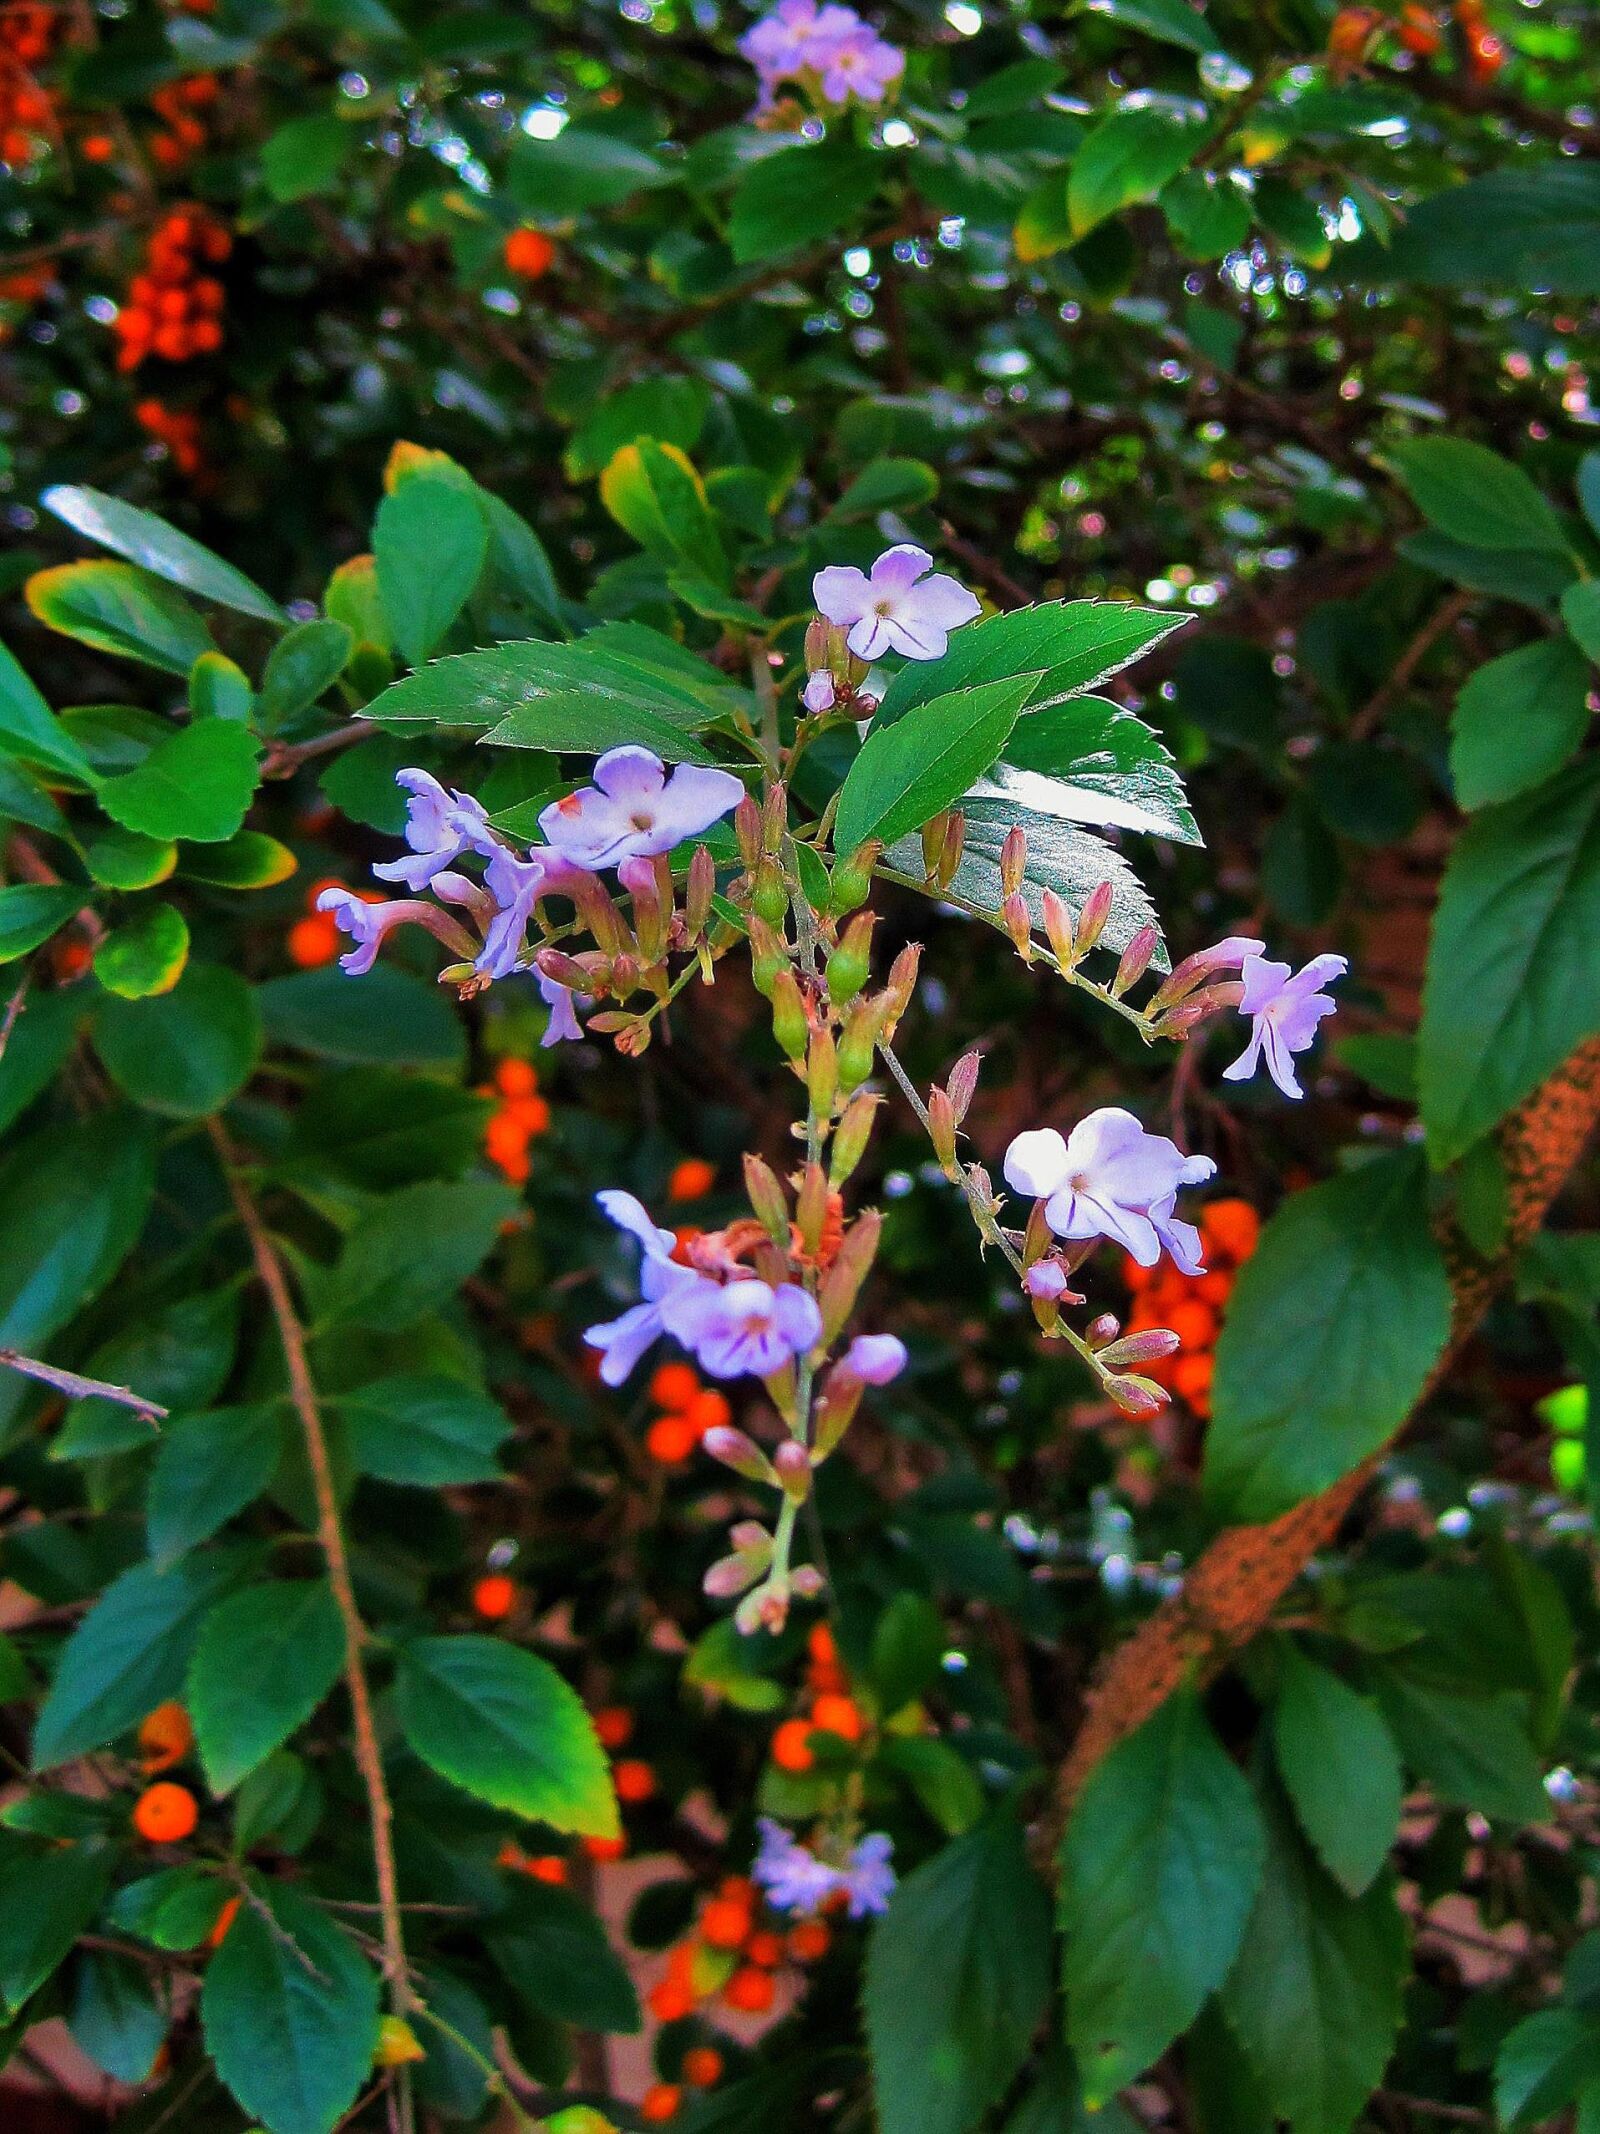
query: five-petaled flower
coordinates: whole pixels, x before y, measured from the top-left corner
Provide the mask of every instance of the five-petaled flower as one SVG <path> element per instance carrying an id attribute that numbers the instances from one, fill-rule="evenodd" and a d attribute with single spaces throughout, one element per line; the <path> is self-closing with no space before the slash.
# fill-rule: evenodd
<path id="1" fill-rule="evenodd" d="M 761 84 L 761 108 L 770 108 L 775 88 L 786 82 L 799 82 L 809 74 L 826 102 L 842 105 L 853 95 L 864 105 L 880 104 L 905 71 L 905 52 L 878 37 L 853 8 L 838 4 L 817 5 L 817 0 L 779 0 L 779 5 L 759 21 L 738 42 L 738 49 L 756 70 Z"/>
<path id="2" fill-rule="evenodd" d="M 471 796 L 444 788 L 428 771 L 412 767 L 396 773 L 396 783 L 410 794 L 405 836 L 411 855 L 376 865 L 372 871 L 379 879 L 398 882 L 415 892 L 423 889 L 442 871 L 469 850 L 488 855 L 498 849 L 481 804 Z"/>
<path id="3" fill-rule="evenodd" d="M 592 786 L 582 787 L 542 810 L 539 825 L 556 855 L 589 872 L 614 867 L 626 859 L 667 853 L 682 842 L 698 836 L 736 807 L 746 792 L 742 782 L 726 770 L 681 764 L 668 775 L 661 759 L 645 748 L 630 745 L 612 749 L 597 760 Z"/>
<path id="4" fill-rule="evenodd" d="M 815 574 L 812 593 L 818 610 L 828 621 L 847 629 L 847 646 L 860 660 L 872 662 L 891 650 L 917 661 L 939 658 L 947 648 L 949 632 L 974 619 L 982 611 L 979 599 L 951 576 L 932 572 L 933 556 L 918 547 L 903 543 L 887 550 L 876 561 L 869 576 L 853 566 L 828 566 Z"/>
<path id="5" fill-rule="evenodd" d="M 715 1289 L 709 1278 L 674 1261 L 675 1233 L 655 1226 L 640 1202 L 626 1191 L 606 1190 L 596 1196 L 598 1204 L 611 1221 L 639 1242 L 643 1249 L 639 1285 L 644 1300 L 615 1319 L 589 1328 L 584 1335 L 585 1344 L 601 1352 L 600 1377 L 607 1386 L 620 1385 L 666 1328 L 665 1310 L 673 1301 L 699 1288 Z"/>
<path id="6" fill-rule="evenodd" d="M 711 1282 L 672 1295 L 663 1304 L 663 1318 L 669 1332 L 693 1353 L 701 1368 L 713 1377 L 724 1380 L 747 1375 L 766 1378 L 815 1346 L 822 1334 L 822 1319 L 817 1303 L 805 1289 L 791 1282 L 772 1285 L 755 1278 L 739 1278 L 722 1286 Z"/>
<path id="7" fill-rule="evenodd" d="M 1014 1138 L 1006 1152 L 1003 1175 L 1014 1190 L 1045 1203 L 1045 1221 L 1056 1236 L 1073 1242 L 1105 1237 L 1121 1244 L 1141 1266 L 1155 1265 L 1164 1246 L 1185 1273 L 1203 1272 L 1199 1233 L 1175 1217 L 1175 1199 L 1180 1185 L 1204 1182 L 1216 1172 L 1213 1160 L 1202 1156 L 1185 1157 L 1170 1139 L 1148 1133 L 1129 1112 L 1112 1106 L 1090 1112 L 1065 1140 L 1055 1129 L 1030 1130 Z"/>
<path id="8" fill-rule="evenodd" d="M 1330 953 L 1316 957 L 1300 971 L 1291 975 L 1291 966 L 1257 954 L 1244 958 L 1241 970 L 1244 992 L 1238 1011 L 1253 1022 L 1251 1036 L 1244 1053 L 1223 1071 L 1225 1080 L 1248 1080 L 1263 1058 L 1274 1082 L 1286 1097 L 1297 1100 L 1304 1095 L 1293 1068 L 1292 1055 L 1309 1049 L 1321 1020 L 1336 1012 L 1336 1003 L 1320 988 L 1346 974 L 1347 959 Z"/>

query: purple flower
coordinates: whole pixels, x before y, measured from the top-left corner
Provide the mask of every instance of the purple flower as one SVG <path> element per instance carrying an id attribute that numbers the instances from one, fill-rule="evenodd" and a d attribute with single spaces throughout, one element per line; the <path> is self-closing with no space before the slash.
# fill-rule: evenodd
<path id="1" fill-rule="evenodd" d="M 1052 1302 L 1058 1301 L 1068 1292 L 1069 1280 L 1066 1268 L 1057 1260 L 1046 1258 L 1036 1262 L 1023 1274 L 1022 1287 L 1027 1295 L 1039 1301 Z"/>
<path id="2" fill-rule="evenodd" d="M 904 1370 L 909 1360 L 905 1344 L 896 1335 L 856 1335 L 840 1360 L 839 1367 L 866 1384 L 880 1386 L 888 1384 Z"/>
<path id="3" fill-rule="evenodd" d="M 896 1884 L 895 1871 L 891 1865 L 892 1839 L 885 1833 L 871 1833 L 861 1839 L 852 1850 L 848 1867 L 840 1878 L 841 1885 L 848 1893 L 848 1915 L 855 1920 L 885 1912 Z"/>
<path id="4" fill-rule="evenodd" d="M 906 54 L 864 25 L 836 44 L 821 63 L 823 96 L 828 102 L 843 105 L 853 94 L 863 106 L 881 104 L 904 73 Z"/>
<path id="5" fill-rule="evenodd" d="M 931 572 L 933 557 L 916 546 L 905 544 L 890 548 L 875 561 L 870 576 L 851 566 L 830 566 L 816 573 L 812 593 L 819 611 L 829 622 L 847 628 L 847 646 L 858 658 L 871 663 L 891 649 L 913 660 L 935 660 L 947 650 L 948 632 L 970 621 L 982 611 L 978 598 L 952 577 Z"/>
<path id="6" fill-rule="evenodd" d="M 746 792 L 741 780 L 724 770 L 681 764 L 668 777 L 661 759 L 642 747 L 624 745 L 601 756 L 595 767 L 595 782 L 546 807 L 538 821 L 549 843 L 561 857 L 587 872 L 614 866 L 625 859 L 667 853 L 684 840 L 696 837 L 736 807 Z"/>
<path id="7" fill-rule="evenodd" d="M 484 885 L 493 900 L 493 910 L 487 924 L 483 949 L 475 964 L 480 974 L 492 980 L 508 977 L 518 966 L 536 900 L 546 885 L 546 869 L 536 855 L 523 862 L 501 847 L 489 861 L 484 874 Z"/>
<path id="8" fill-rule="evenodd" d="M 815 1300 L 800 1286 L 787 1282 L 774 1287 L 755 1278 L 741 1278 L 722 1286 L 704 1279 L 697 1288 L 678 1291 L 664 1300 L 662 1316 L 668 1331 L 692 1352 L 701 1368 L 714 1378 L 767 1377 L 812 1348 L 822 1335 L 821 1315 Z"/>
<path id="9" fill-rule="evenodd" d="M 571 990 L 540 973 L 538 980 L 539 989 L 544 1002 L 550 1011 L 550 1018 L 540 1043 L 542 1048 L 548 1048 L 565 1041 L 583 1041 L 584 1032 L 577 1016 L 574 996 Z"/>
<path id="10" fill-rule="evenodd" d="M 673 1232 L 656 1227 L 634 1195 L 614 1189 L 598 1193 L 597 1202 L 609 1219 L 641 1244 L 640 1288 L 644 1301 L 609 1322 L 590 1327 L 583 1336 L 585 1344 L 602 1352 L 600 1377 L 607 1386 L 617 1386 L 627 1378 L 653 1342 L 666 1330 L 664 1312 L 671 1304 L 699 1288 L 715 1291 L 718 1286 L 696 1271 L 678 1264 L 670 1257 L 677 1243 Z"/>
<path id="11" fill-rule="evenodd" d="M 750 1876 L 763 1890 L 775 1910 L 793 1913 L 813 1913 L 842 1887 L 842 1876 L 794 1838 L 790 1832 L 768 1816 L 759 1819 L 761 1842 Z"/>
<path id="12" fill-rule="evenodd" d="M 1290 964 L 1273 961 L 1257 953 L 1246 958 L 1242 965 L 1243 994 L 1239 1012 L 1252 1021 L 1251 1037 L 1244 1053 L 1223 1072 L 1225 1080 L 1248 1080 L 1264 1056 L 1270 1076 L 1285 1096 L 1297 1100 L 1304 1095 L 1295 1075 L 1291 1056 L 1310 1048 L 1321 1020 L 1336 1012 L 1336 1003 L 1320 988 L 1344 975 L 1348 967 L 1345 957 L 1329 954 L 1317 957 L 1292 976 Z"/>
<path id="13" fill-rule="evenodd" d="M 397 772 L 396 783 L 411 795 L 404 835 L 412 856 L 374 866 L 373 873 L 380 879 L 398 882 L 416 892 L 425 887 L 441 869 L 448 867 L 468 849 L 487 854 L 498 848 L 482 806 L 471 796 L 445 789 L 430 773 L 416 767 Z"/>
<path id="14" fill-rule="evenodd" d="M 815 715 L 825 714 L 834 708 L 836 701 L 836 690 L 832 675 L 825 668 L 810 674 L 801 693 L 801 701 L 806 710 Z"/>
<path id="15" fill-rule="evenodd" d="M 1178 1187 L 1207 1180 L 1217 1168 L 1208 1157 L 1185 1157 L 1170 1139 L 1147 1133 L 1129 1112 L 1109 1106 L 1085 1116 L 1066 1140 L 1052 1128 L 1026 1132 L 1014 1138 L 1005 1155 L 1004 1176 L 1015 1191 L 1045 1202 L 1045 1219 L 1056 1236 L 1070 1241 L 1106 1237 L 1122 1245 L 1141 1266 L 1155 1265 L 1164 1246 L 1188 1273 L 1201 1272 L 1198 1234 L 1173 1216 Z"/>
<path id="16" fill-rule="evenodd" d="M 832 4 L 819 7 L 814 0 L 780 0 L 780 4 L 739 39 L 737 48 L 761 77 L 763 102 L 769 102 L 772 89 L 781 82 L 798 78 L 807 67 L 821 71 L 839 43 L 865 28 L 858 14 L 848 6 Z"/>
<path id="17" fill-rule="evenodd" d="M 343 887 L 331 886 L 320 893 L 316 909 L 332 913 L 340 930 L 351 936 L 355 946 L 339 958 L 340 966 L 350 976 L 366 975 L 374 965 L 382 940 L 397 926 L 408 923 L 421 923 L 459 954 L 472 955 L 474 944 L 459 925 L 434 905 L 418 899 L 402 899 L 370 902 Z"/>

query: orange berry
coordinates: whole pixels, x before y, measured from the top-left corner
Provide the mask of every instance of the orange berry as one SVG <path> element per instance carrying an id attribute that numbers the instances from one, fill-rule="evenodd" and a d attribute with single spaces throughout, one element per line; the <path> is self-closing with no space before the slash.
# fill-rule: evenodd
<path id="1" fill-rule="evenodd" d="M 615 1862 L 624 1857 L 627 1851 L 627 1841 L 623 1836 L 609 1837 L 592 1836 L 582 1839 L 583 1848 L 590 1859 L 600 1864 Z"/>
<path id="2" fill-rule="evenodd" d="M 538 1094 L 509 1100 L 504 1105 L 502 1115 L 515 1123 L 523 1134 L 530 1137 L 544 1133 L 549 1128 L 551 1113 L 547 1100 Z"/>
<path id="3" fill-rule="evenodd" d="M 743 1952 L 750 1963 L 764 1970 L 773 1970 L 781 1963 L 785 1952 L 783 1936 L 766 1929 L 759 1929 L 750 1934 L 744 1944 Z"/>
<path id="4" fill-rule="evenodd" d="M 849 1696 L 830 1692 L 817 1697 L 813 1705 L 810 1722 L 813 1729 L 832 1733 L 849 1742 L 858 1742 L 864 1731 L 864 1722 L 859 1709 Z"/>
<path id="5" fill-rule="evenodd" d="M 593 1715 L 594 1730 L 601 1744 L 610 1751 L 623 1747 L 632 1734 L 634 1722 L 632 1712 L 623 1706 L 603 1707 Z"/>
<path id="6" fill-rule="evenodd" d="M 693 2013 L 697 1999 L 687 1983 L 668 1978 L 659 1982 L 647 1995 L 647 2004 L 652 2015 L 663 2024 L 683 2020 Z"/>
<path id="7" fill-rule="evenodd" d="M 702 1158 L 688 1158 L 678 1163 L 671 1172 L 668 1184 L 668 1199 L 673 1203 L 700 1199 L 710 1192 L 715 1181 L 715 1166 Z"/>
<path id="8" fill-rule="evenodd" d="M 1201 1213 L 1200 1226 L 1204 1239 L 1213 1250 L 1237 1262 L 1247 1259 L 1254 1250 L 1260 1232 L 1260 1219 L 1255 1209 L 1243 1199 L 1225 1199 L 1208 1204 Z"/>
<path id="9" fill-rule="evenodd" d="M 1193 1296 L 1217 1310 L 1225 1303 L 1233 1285 L 1234 1277 L 1231 1272 L 1221 1269 L 1215 1269 L 1193 1280 Z"/>
<path id="10" fill-rule="evenodd" d="M 712 2047 L 700 2046 L 692 2048 L 684 2054 L 680 2068 L 686 2081 L 698 2088 L 711 2088 L 721 2079 L 725 2064 L 722 2055 Z"/>
<path id="11" fill-rule="evenodd" d="M 807 1651 L 810 1659 L 818 1664 L 829 1666 L 837 1664 L 838 1658 L 837 1644 L 830 1625 L 825 1621 L 820 1620 L 811 1626 L 807 1638 Z"/>
<path id="12" fill-rule="evenodd" d="M 802 1920 L 790 1930 L 787 1939 L 789 1953 L 800 1963 L 811 1963 L 819 1960 L 826 1954 L 831 1942 L 831 1935 L 826 1925 L 821 1920 Z"/>
<path id="13" fill-rule="evenodd" d="M 728 2007 L 745 2013 L 762 2014 L 772 2007 L 775 1991 L 771 1974 L 750 1964 L 734 1971 L 723 1989 L 723 1997 Z"/>
<path id="14" fill-rule="evenodd" d="M 711 1947 L 724 1950 L 736 1950 L 743 1946 L 751 1930 L 751 1912 L 748 1903 L 729 1897 L 719 1897 L 709 1902 L 701 1913 L 698 1930 L 702 1937 Z"/>
<path id="15" fill-rule="evenodd" d="M 794 1773 L 802 1773 L 812 1768 L 815 1758 L 809 1744 L 810 1726 L 805 1720 L 796 1718 L 783 1722 L 774 1734 L 771 1746 L 772 1759 L 779 1768 Z"/>
<path id="16" fill-rule="evenodd" d="M 140 1724 L 138 1738 L 144 1771 L 154 1773 L 168 1769 L 182 1760 L 194 1745 L 193 1727 L 182 1704 L 174 1700 L 168 1700 L 152 1710 Z"/>
<path id="17" fill-rule="evenodd" d="M 84 138 L 80 144 L 80 151 L 86 160 L 96 164 L 110 161 L 115 152 L 115 142 L 108 134 L 92 134 Z"/>
<path id="18" fill-rule="evenodd" d="M 698 1437 L 703 1437 L 710 1429 L 725 1427 L 732 1422 L 732 1408 L 725 1395 L 713 1388 L 705 1388 L 696 1395 L 683 1411 L 683 1418 L 693 1429 Z"/>
<path id="19" fill-rule="evenodd" d="M 494 1074 L 495 1085 L 503 1096 L 510 1098 L 528 1097 L 534 1094 L 538 1086 L 537 1072 L 529 1061 L 518 1058 L 507 1058 L 499 1061 Z"/>
<path id="20" fill-rule="evenodd" d="M 684 2091 L 677 2085 L 657 2082 L 647 2090 L 639 2106 L 640 2117 L 650 2123 L 665 2122 L 675 2117 L 681 2109 Z"/>
<path id="21" fill-rule="evenodd" d="M 1203 1412 L 1202 1404 L 1209 1405 L 1209 1394 L 1215 1370 L 1214 1357 L 1206 1352 L 1181 1355 L 1172 1362 L 1172 1388 L 1190 1405 Z"/>
<path id="22" fill-rule="evenodd" d="M 645 1441 L 648 1454 L 661 1465 L 680 1465 L 691 1456 L 699 1442 L 700 1433 L 687 1416 L 680 1414 L 670 1414 L 657 1417 L 647 1429 Z"/>
<path id="23" fill-rule="evenodd" d="M 472 1606 L 478 1615 L 488 1621 L 499 1621 L 509 1615 L 517 1600 L 517 1589 L 513 1580 L 504 1574 L 491 1574 L 477 1580 L 472 1590 Z"/>
<path id="24" fill-rule="evenodd" d="M 649 1382 L 649 1397 L 654 1404 L 667 1410 L 679 1410 L 687 1407 L 701 1391 L 700 1379 L 692 1366 L 683 1362 L 669 1362 L 658 1366 Z"/>
<path id="25" fill-rule="evenodd" d="M 618 1799 L 628 1804 L 638 1804 L 650 1799 L 656 1791 L 656 1778 L 652 1765 L 641 1759 L 625 1759 L 615 1764 L 613 1771 L 613 1783 Z"/>
<path id="26" fill-rule="evenodd" d="M 1183 1303 L 1170 1312 L 1167 1321 L 1168 1330 L 1178 1335 L 1185 1351 L 1202 1351 L 1210 1348 L 1215 1338 L 1217 1326 L 1216 1314 L 1204 1303 L 1196 1299 Z"/>
<path id="27" fill-rule="evenodd" d="M 551 239 L 541 231 L 524 227 L 509 233 L 504 243 L 504 257 L 507 268 L 512 272 L 530 280 L 541 278 L 549 269 L 555 258 L 555 247 Z"/>
<path id="28" fill-rule="evenodd" d="M 201 354 L 215 353 L 222 346 L 223 336 L 221 327 L 214 318 L 202 318 L 196 322 L 190 330 L 193 352 Z"/>
<path id="29" fill-rule="evenodd" d="M 199 1812 L 195 1797 L 186 1787 L 170 1781 L 160 1781 L 143 1791 L 134 1807 L 132 1821 L 137 1833 L 151 1843 L 174 1843 L 188 1837 L 197 1827 Z"/>
<path id="30" fill-rule="evenodd" d="M 552 1886 L 564 1886 L 568 1878 L 567 1862 L 561 1855 L 541 1855 L 528 1858 L 524 1871 L 534 1879 Z"/>
<path id="31" fill-rule="evenodd" d="M 526 1137 L 515 1121 L 502 1112 L 490 1117 L 485 1130 L 485 1152 L 491 1161 L 499 1165 L 520 1162 L 526 1158 Z"/>

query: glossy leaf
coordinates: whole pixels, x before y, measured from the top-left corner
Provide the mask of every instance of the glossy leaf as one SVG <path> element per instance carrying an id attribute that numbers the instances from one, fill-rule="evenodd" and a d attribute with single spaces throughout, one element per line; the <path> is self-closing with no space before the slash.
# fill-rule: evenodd
<path id="1" fill-rule="evenodd" d="M 79 533 L 153 575 L 206 599 L 269 623 L 282 624 L 283 609 L 241 571 L 154 514 L 89 486 L 57 485 L 43 491 L 40 504 Z"/>
<path id="2" fill-rule="evenodd" d="M 222 1600 L 206 1617 L 187 1671 L 184 1700 L 192 1720 L 208 1784 L 213 1794 L 225 1795 L 310 1717 L 339 1676 L 346 1654 L 342 1618 L 327 1583 L 315 1579 L 275 1581 L 246 1587 Z"/>
<path id="3" fill-rule="evenodd" d="M 240 828 L 258 784 L 260 745 L 245 728 L 230 721 L 212 718 L 196 720 L 158 743 L 137 767 L 100 783 L 96 796 L 108 815 L 124 827 L 150 837 L 211 843 L 230 840 Z"/>
<path id="4" fill-rule="evenodd" d="M 183 597 L 159 579 L 129 564 L 109 562 L 67 564 L 36 573 L 24 588 L 30 609 L 48 627 L 103 652 L 131 658 L 174 674 L 185 675 L 195 660 L 215 648 L 204 622 Z"/>
<path id="5" fill-rule="evenodd" d="M 94 1046 L 109 1075 L 123 1093 L 148 1110 L 179 1118 L 198 1118 L 217 1111 L 241 1089 L 255 1069 L 262 1043 L 261 1017 L 254 993 L 242 978 L 217 966 L 191 962 L 170 991 L 141 999 L 121 999 L 109 994 L 97 1008 L 93 1026 Z"/>
<path id="6" fill-rule="evenodd" d="M 889 846 L 955 803 L 999 756 L 1023 706 L 1038 686 L 1039 676 L 1030 674 L 966 688 L 925 702 L 893 725 L 872 731 L 846 777 L 834 824 L 835 849 L 848 854 L 873 837 Z"/>

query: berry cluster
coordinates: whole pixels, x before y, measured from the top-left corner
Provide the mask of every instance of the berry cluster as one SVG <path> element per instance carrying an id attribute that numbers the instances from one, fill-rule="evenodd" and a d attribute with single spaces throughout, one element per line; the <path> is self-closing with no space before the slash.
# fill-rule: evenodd
<path id="1" fill-rule="evenodd" d="M 805 1689 L 807 1712 L 782 1721 L 771 1743 L 772 1760 L 780 1769 L 796 1775 L 810 1770 L 816 1762 L 815 1736 L 821 1734 L 851 1745 L 861 1741 L 866 1725 L 860 1708 L 849 1693 L 849 1684 L 829 1625 L 819 1622 L 808 1632 Z"/>
<path id="2" fill-rule="evenodd" d="M 221 88 L 215 75 L 201 73 L 159 87 L 152 92 L 148 100 L 164 126 L 149 138 L 149 151 L 154 161 L 169 173 L 183 167 L 206 144 L 206 129 L 196 114 L 216 103 Z"/>
<path id="3" fill-rule="evenodd" d="M 197 482 L 206 472 L 200 417 L 192 411 L 170 408 L 157 397 L 141 399 L 134 407 L 135 420 L 150 436 L 164 446 L 179 472 Z M 336 945 L 317 961 L 328 961 L 336 951 Z"/>
<path id="4" fill-rule="evenodd" d="M 1403 51 L 1423 59 L 1434 59 L 1444 50 L 1451 19 L 1459 33 L 1467 74 L 1474 83 L 1484 86 L 1495 78 L 1509 57 L 1504 40 L 1489 26 L 1484 0 L 1454 0 L 1454 5 L 1441 7 L 1418 0 L 1406 0 L 1396 13 L 1391 7 L 1349 6 L 1340 8 L 1330 29 L 1328 51 L 1336 72 L 1349 73 L 1367 64 L 1382 38 L 1391 33 Z"/>
<path id="5" fill-rule="evenodd" d="M 702 1904 L 691 1932 L 669 1951 L 664 1975 L 651 1990 L 647 2000 L 652 2015 L 662 2024 L 685 2020 L 714 1997 L 735 2014 L 763 2015 L 772 2008 L 776 1995 L 776 1976 L 787 1963 L 810 1964 L 820 1960 L 830 1946 L 830 1929 L 818 1919 L 802 1920 L 791 1925 L 766 1912 L 756 1885 L 745 1877 L 727 1877 Z"/>
<path id="6" fill-rule="evenodd" d="M 164 217 L 149 239 L 144 267 L 131 281 L 128 298 L 114 322 L 120 345 L 116 359 L 118 370 L 131 371 L 151 355 L 176 363 L 214 352 L 222 346 L 225 293 L 221 281 L 201 271 L 202 265 L 218 266 L 229 257 L 233 243 L 228 231 L 201 210 L 175 210 Z"/>
<path id="7" fill-rule="evenodd" d="M 508 1058 L 497 1064 L 492 1084 L 484 1086 L 479 1094 L 498 1099 L 497 1107 L 487 1124 L 484 1147 L 486 1156 L 513 1185 L 525 1184 L 530 1176 L 529 1142 L 549 1130 L 550 1108 L 547 1100 L 538 1093 L 538 1075 L 530 1062 L 517 1058 Z"/>
<path id="8" fill-rule="evenodd" d="M 717 1389 L 704 1386 L 693 1366 L 683 1361 L 673 1361 L 660 1365 L 649 1382 L 649 1398 L 660 1411 L 647 1428 L 645 1443 L 650 1457 L 662 1465 L 677 1466 L 689 1459 L 709 1430 L 730 1425 L 733 1413 L 725 1396 Z"/>
<path id="9" fill-rule="evenodd" d="M 33 70 L 50 56 L 56 29 L 56 11 L 47 5 L 25 4 L 0 10 L 0 162 L 18 168 L 31 162 L 56 124 L 51 94 L 33 78 Z"/>
<path id="10" fill-rule="evenodd" d="M 1140 1363 L 1140 1371 L 1184 1401 L 1195 1416 L 1209 1417 L 1215 1346 L 1222 1313 L 1239 1267 L 1254 1251 L 1260 1228 L 1255 1210 L 1243 1200 L 1225 1199 L 1211 1203 L 1198 1217 L 1208 1272 L 1190 1277 L 1166 1259 L 1154 1268 L 1143 1268 L 1130 1258 L 1124 1261 L 1124 1274 L 1134 1300 L 1125 1332 L 1129 1335 L 1165 1328 L 1178 1336 L 1182 1346 L 1175 1354 Z"/>

